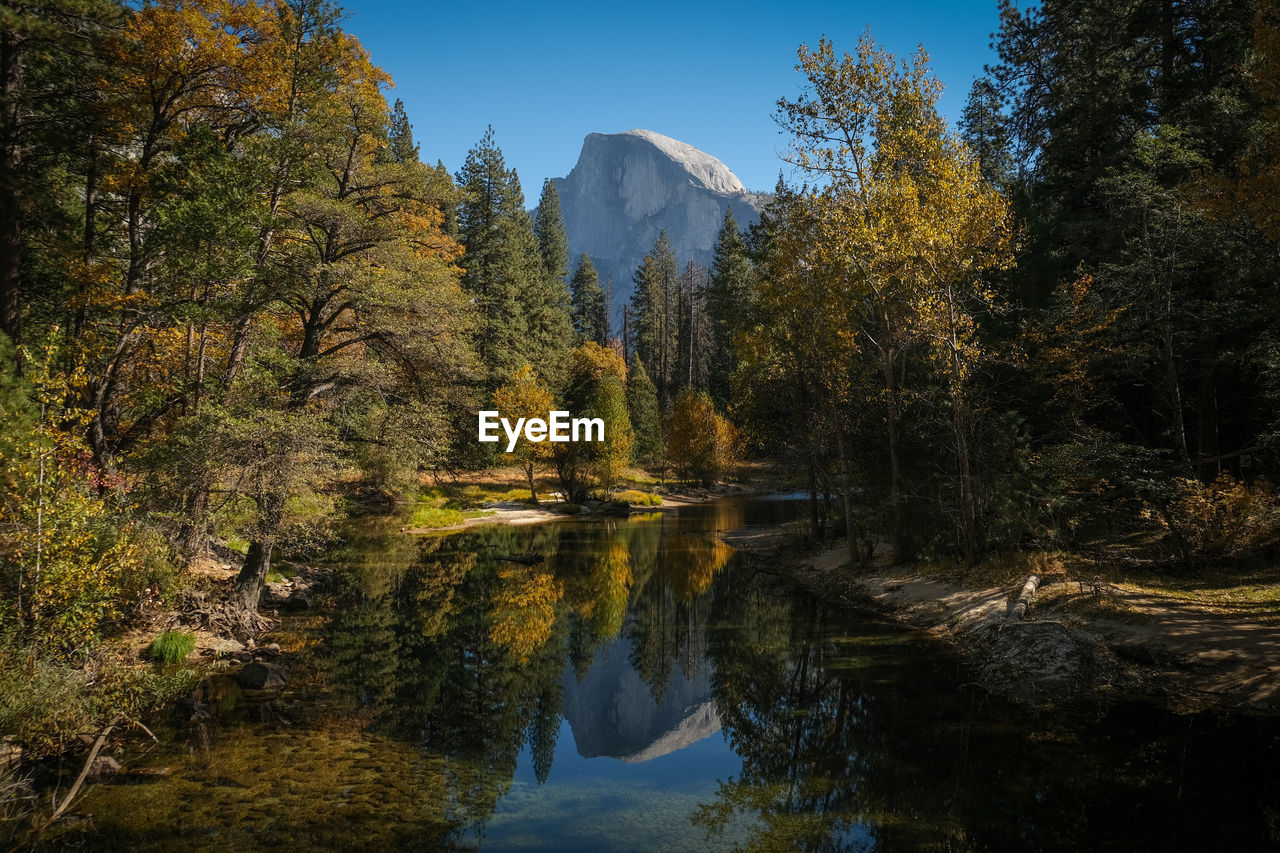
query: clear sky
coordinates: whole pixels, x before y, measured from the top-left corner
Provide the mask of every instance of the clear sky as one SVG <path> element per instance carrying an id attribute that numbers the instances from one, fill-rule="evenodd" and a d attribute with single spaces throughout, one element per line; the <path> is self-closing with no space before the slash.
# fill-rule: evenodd
<path id="1" fill-rule="evenodd" d="M 586 134 L 644 128 L 677 138 L 722 159 L 750 190 L 771 190 L 782 164 L 778 157 L 786 142 L 772 118 L 777 98 L 797 95 L 803 79 L 794 69 L 796 46 L 829 36 L 838 51 L 852 50 L 866 27 L 883 47 L 902 57 L 923 44 L 945 89 L 940 106 L 951 122 L 958 119 L 972 81 L 993 58 L 989 44 L 998 22 L 995 0 L 965 0 L 900 3 L 845 2 L 713 3 L 686 2 L 586 3 L 348 0 L 344 28 L 359 38 L 397 83 L 388 99 L 403 98 L 425 160 L 441 160 L 454 173 L 490 123 L 508 164 L 517 168 L 531 207 L 545 178 L 565 176 L 574 165 Z"/>

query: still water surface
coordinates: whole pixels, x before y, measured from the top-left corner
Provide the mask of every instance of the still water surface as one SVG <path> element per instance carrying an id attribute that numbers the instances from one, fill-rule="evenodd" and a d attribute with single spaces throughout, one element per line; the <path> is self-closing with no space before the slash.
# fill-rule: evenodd
<path id="1" fill-rule="evenodd" d="M 333 555 L 337 590 L 320 608 L 287 620 L 278 638 L 287 651 L 290 685 L 278 698 L 246 696 L 227 678 L 204 684 L 197 713 L 184 708 L 166 730 L 166 745 L 129 764 L 131 773 L 94 786 L 75 810 L 92 818 L 63 827 L 48 843 L 98 849 L 185 850 L 328 849 L 637 850 L 1247 850 L 1275 848 L 1280 838 L 1280 727 L 1271 722 L 1204 715 L 1172 715 L 1141 704 L 1067 715 L 1033 712 L 988 699 L 944 646 L 868 613 L 826 605 L 715 540 L 716 531 L 798 517 L 800 502 L 727 498 L 712 504 L 623 519 L 573 521 L 522 528 L 492 527 L 434 538 L 402 535 L 392 520 L 364 524 Z M 527 567 L 498 557 L 542 553 L 545 563 Z"/>

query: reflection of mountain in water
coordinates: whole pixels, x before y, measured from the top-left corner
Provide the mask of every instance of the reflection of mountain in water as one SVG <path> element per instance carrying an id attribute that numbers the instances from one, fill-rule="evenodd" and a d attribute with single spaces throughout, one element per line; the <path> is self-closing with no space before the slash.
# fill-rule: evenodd
<path id="1" fill-rule="evenodd" d="M 564 673 L 564 715 L 570 725 L 579 754 L 585 757 L 607 756 L 630 762 L 643 762 L 678 750 L 720 731 L 720 720 L 712 701 L 707 669 L 689 678 L 678 664 L 673 667 L 660 703 L 656 703 L 650 690 L 629 662 L 632 645 L 630 639 L 624 636 L 596 652 L 592 667 L 580 683 L 570 667 Z"/>

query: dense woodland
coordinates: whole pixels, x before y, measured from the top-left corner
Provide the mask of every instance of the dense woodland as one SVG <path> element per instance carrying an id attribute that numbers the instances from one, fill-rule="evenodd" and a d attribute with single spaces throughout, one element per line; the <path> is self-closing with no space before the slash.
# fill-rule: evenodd
<path id="1" fill-rule="evenodd" d="M 1247 0 L 1048 0 L 1036 7 L 1001 6 L 997 64 L 974 84 L 958 129 L 941 117 L 926 54 L 895 59 L 871 40 L 799 48 L 800 96 L 777 102 L 789 162 L 759 223 L 743 232 L 728 211 L 710 270 L 676 258 L 664 233 L 635 274 L 635 298 L 618 319 L 589 257 L 570 258 L 554 184 L 546 181 L 532 210 L 490 127 L 453 174 L 419 141 L 389 79 L 324 0 L 157 2 L 138 7 L 102 0 L 0 5 L 0 410 L 0 471 L 0 729 L 18 730 L 42 694 L 15 686 L 97 681 L 119 688 L 62 726 L 178 688 L 105 673 L 96 650 L 146 603 L 184 588 L 185 566 L 217 542 L 248 543 L 231 601 L 243 631 L 261 627 L 257 600 L 274 558 L 315 554 L 354 508 L 411 502 L 425 476 L 517 462 L 535 501 L 546 478 L 572 503 L 612 499 L 628 467 L 710 484 L 744 456 L 769 457 L 796 471 L 810 487 L 814 536 L 847 535 L 852 560 L 938 558 L 972 563 L 1012 549 L 1083 548 L 1100 538 L 1144 531 L 1175 561 L 1221 560 L 1272 548 L 1280 525 L 1273 489 L 1280 410 L 1280 210 L 1280 8 Z M 597 446 L 522 443 L 510 459 L 475 441 L 476 410 L 493 406 L 514 417 L 542 415 L 553 406 L 605 419 L 607 441 Z"/>

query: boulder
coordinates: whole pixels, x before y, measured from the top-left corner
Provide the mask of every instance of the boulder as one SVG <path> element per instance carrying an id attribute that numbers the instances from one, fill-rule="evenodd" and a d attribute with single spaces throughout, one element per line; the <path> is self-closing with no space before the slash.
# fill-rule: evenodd
<path id="1" fill-rule="evenodd" d="M 283 668 L 275 664 L 255 661 L 246 665 L 234 674 L 234 678 L 243 688 L 253 690 L 267 690 L 283 688 L 287 681 L 287 676 Z"/>

